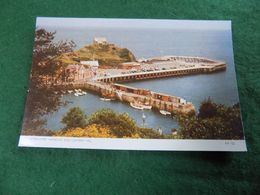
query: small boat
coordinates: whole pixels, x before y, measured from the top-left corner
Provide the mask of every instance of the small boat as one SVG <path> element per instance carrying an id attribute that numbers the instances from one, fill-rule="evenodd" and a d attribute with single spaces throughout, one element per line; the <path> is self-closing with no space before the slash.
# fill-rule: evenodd
<path id="1" fill-rule="evenodd" d="M 76 93 L 80 96 L 85 95 L 83 93 L 79 92 Z"/>
<path id="2" fill-rule="evenodd" d="M 163 115 L 171 115 L 171 113 L 167 111 L 163 110 L 160 110 L 160 113 Z"/>
<path id="3" fill-rule="evenodd" d="M 75 94 L 73 95 L 78 97 L 80 95 L 77 93 L 73 93 Z"/>
<path id="4" fill-rule="evenodd" d="M 107 98 L 100 98 L 100 100 L 105 101 L 111 101 L 111 99 Z"/>
<path id="5" fill-rule="evenodd" d="M 152 109 L 152 106 L 150 105 L 142 105 L 143 109 L 148 109 L 148 110 Z"/>
<path id="6" fill-rule="evenodd" d="M 142 105 L 136 103 L 132 103 L 131 101 L 130 106 L 136 109 L 143 110 L 144 109 Z"/>
<path id="7" fill-rule="evenodd" d="M 85 95 L 88 93 L 84 91 L 83 92 L 82 90 L 82 94 Z"/>
<path id="8" fill-rule="evenodd" d="M 69 92 L 70 94 L 74 91 L 72 90 L 68 90 L 68 94 Z"/>

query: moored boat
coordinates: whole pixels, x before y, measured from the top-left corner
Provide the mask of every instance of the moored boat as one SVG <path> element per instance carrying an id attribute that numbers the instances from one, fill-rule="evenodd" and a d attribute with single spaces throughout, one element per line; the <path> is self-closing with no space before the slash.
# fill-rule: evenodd
<path id="1" fill-rule="evenodd" d="M 160 110 L 160 113 L 163 115 L 171 115 L 171 113 L 167 111 L 163 110 Z"/>
<path id="2" fill-rule="evenodd" d="M 150 105 L 142 105 L 143 109 L 148 109 L 148 110 L 152 109 L 152 106 Z"/>
<path id="3" fill-rule="evenodd" d="M 100 98 L 100 100 L 105 101 L 111 101 L 111 99 L 107 98 Z"/>
<path id="4" fill-rule="evenodd" d="M 144 108 L 142 107 L 144 106 L 136 103 L 131 102 L 130 105 L 132 107 L 136 109 L 143 110 Z"/>

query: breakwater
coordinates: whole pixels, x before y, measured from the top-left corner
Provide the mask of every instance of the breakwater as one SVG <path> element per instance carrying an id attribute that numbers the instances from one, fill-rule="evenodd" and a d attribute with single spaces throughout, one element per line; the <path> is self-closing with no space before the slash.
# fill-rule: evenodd
<path id="1" fill-rule="evenodd" d="M 155 92 L 145 89 L 130 87 L 125 85 L 117 84 L 109 84 L 102 82 L 89 82 L 91 81 L 83 83 L 75 83 L 67 87 L 68 89 L 79 88 L 89 90 L 97 93 L 105 98 L 109 98 L 115 100 L 119 100 L 128 103 L 134 103 L 138 102 L 139 105 L 143 105 L 150 106 L 154 109 L 159 111 L 162 110 L 169 112 L 173 114 L 182 114 L 189 115 L 195 113 L 195 108 L 192 103 L 187 101 L 180 97 L 174 96 L 169 95 Z"/>
<path id="2" fill-rule="evenodd" d="M 168 77 L 174 77 L 187 75 L 200 74 L 207 74 L 219 71 L 225 70 L 226 68 L 226 64 L 224 63 L 216 63 L 218 64 L 208 65 L 204 65 L 192 67 L 184 68 L 173 68 L 165 70 L 160 70 L 145 72 L 141 72 L 126 74 L 113 75 L 107 76 L 103 76 L 94 78 L 94 80 L 104 82 L 120 82 L 135 81 L 148 79 L 152 79 Z"/>

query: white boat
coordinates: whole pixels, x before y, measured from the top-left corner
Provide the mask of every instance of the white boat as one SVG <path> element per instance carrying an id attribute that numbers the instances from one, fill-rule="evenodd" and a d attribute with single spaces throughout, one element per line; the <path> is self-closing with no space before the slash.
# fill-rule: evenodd
<path id="1" fill-rule="evenodd" d="M 160 110 L 160 113 L 163 115 L 171 115 L 171 113 L 167 111 L 163 110 Z"/>
<path id="2" fill-rule="evenodd" d="M 85 94 L 82 94 L 84 93 L 78 92 L 76 93 L 80 96 Z"/>
<path id="3" fill-rule="evenodd" d="M 68 90 L 68 94 L 69 92 L 70 94 L 74 91 L 72 90 Z"/>
<path id="4" fill-rule="evenodd" d="M 75 94 L 73 95 L 78 97 L 80 95 L 77 93 L 73 93 Z"/>
<path id="5" fill-rule="evenodd" d="M 82 90 L 82 94 L 85 95 L 88 93 L 84 91 L 83 92 Z"/>
<path id="6" fill-rule="evenodd" d="M 143 110 L 144 109 L 142 105 L 134 103 L 133 104 L 131 101 L 130 106 L 136 109 Z"/>
<path id="7" fill-rule="evenodd" d="M 100 98 L 100 100 L 105 101 L 111 101 L 111 99 L 107 98 Z"/>
<path id="8" fill-rule="evenodd" d="M 148 110 L 152 109 L 152 106 L 150 105 L 142 105 L 143 109 L 148 109 Z"/>

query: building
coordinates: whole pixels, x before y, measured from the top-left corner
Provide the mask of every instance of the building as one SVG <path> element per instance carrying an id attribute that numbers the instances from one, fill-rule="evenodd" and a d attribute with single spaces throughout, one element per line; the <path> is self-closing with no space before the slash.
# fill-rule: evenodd
<path id="1" fill-rule="evenodd" d="M 126 63 L 122 63 L 118 65 L 119 70 L 120 69 L 124 69 L 131 70 L 131 69 L 140 70 L 141 68 L 141 67 L 140 63 L 134 62 L 124 62 Z"/>
<path id="2" fill-rule="evenodd" d="M 85 81 L 93 77 L 93 74 L 91 70 L 85 66 L 84 65 L 72 64 L 70 65 L 68 65 L 65 70 L 66 74 L 66 81 L 70 82 Z"/>
<path id="3" fill-rule="evenodd" d="M 93 41 L 94 44 L 102 44 L 103 45 L 108 44 L 107 39 L 104 37 L 95 37 Z"/>
<path id="4" fill-rule="evenodd" d="M 97 60 L 93 60 L 91 61 L 80 61 L 80 64 L 87 66 L 93 71 L 96 72 L 99 67 L 99 62 Z"/>

